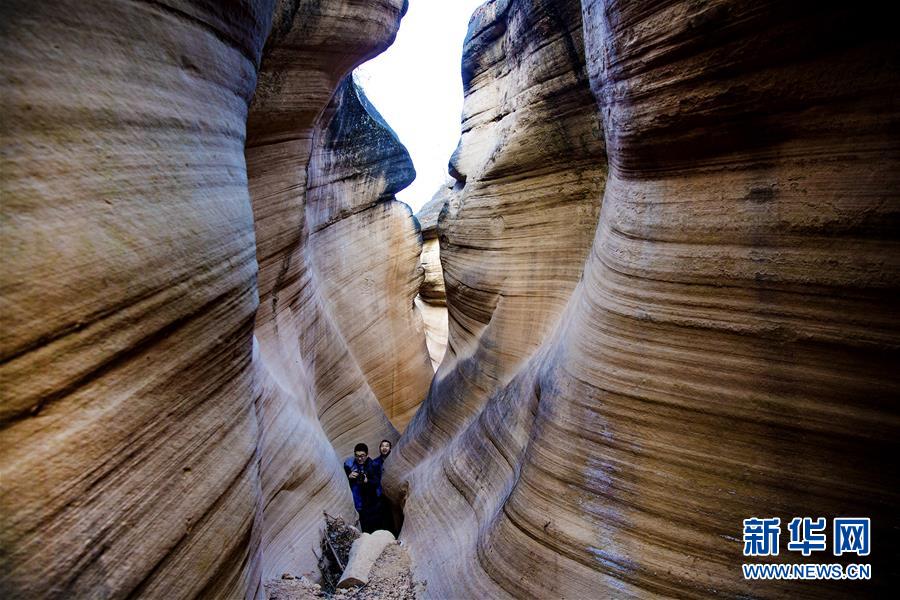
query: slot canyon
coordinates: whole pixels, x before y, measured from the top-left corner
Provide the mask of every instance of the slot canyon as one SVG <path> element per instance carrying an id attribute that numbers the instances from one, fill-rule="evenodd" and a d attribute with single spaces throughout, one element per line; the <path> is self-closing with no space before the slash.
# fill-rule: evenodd
<path id="1" fill-rule="evenodd" d="M 473 13 L 460 59 L 465 98 L 458 148 L 447 159 L 450 179 L 417 214 L 396 197 L 417 175 L 406 149 L 351 73 L 390 46 L 408 8 L 405 0 L 4 0 L 2 4 L 2 297 L 0 301 L 0 594 L 5 598 L 268 598 L 267 584 L 289 573 L 317 578 L 325 512 L 355 523 L 358 516 L 342 464 L 360 440 L 396 444 L 384 471 L 384 492 L 404 520 L 399 539 L 422 598 L 876 598 L 897 594 L 900 549 L 900 421 L 900 45 L 887 4 L 727 0 L 488 0 Z M 872 549 L 867 557 L 786 553 L 759 562 L 871 563 L 872 578 L 864 581 L 747 580 L 742 574 L 742 520 L 767 517 L 870 517 Z"/>

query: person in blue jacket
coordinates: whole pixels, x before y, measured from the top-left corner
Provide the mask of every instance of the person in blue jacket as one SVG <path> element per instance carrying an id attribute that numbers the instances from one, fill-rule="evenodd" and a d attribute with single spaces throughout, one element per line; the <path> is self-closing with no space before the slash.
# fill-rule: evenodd
<path id="1" fill-rule="evenodd" d="M 354 447 L 354 456 L 345 460 L 344 467 L 353 497 L 356 510 L 359 514 L 361 531 L 371 533 L 380 528 L 382 509 L 379 496 L 380 488 L 380 469 L 373 466 L 373 462 L 368 456 L 368 448 L 366 444 L 360 443 Z"/>

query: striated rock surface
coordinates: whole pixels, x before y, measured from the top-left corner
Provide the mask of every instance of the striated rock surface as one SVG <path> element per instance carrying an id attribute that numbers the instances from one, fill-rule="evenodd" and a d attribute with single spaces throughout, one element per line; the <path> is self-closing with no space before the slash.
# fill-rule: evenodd
<path id="1" fill-rule="evenodd" d="M 0 596 L 28 598 L 149 597 L 176 598 L 254 595 L 259 583 L 259 520 L 261 503 L 252 329 L 256 306 L 254 236 L 243 158 L 245 122 L 272 8 L 268 3 L 229 3 L 226 11 L 209 3 L 128 3 L 93 0 L 73 2 L 13 1 L 2 4 L 2 201 L 0 341 L 0 469 Z"/>
<path id="2" fill-rule="evenodd" d="M 403 545 L 414 562 L 372 588 L 413 594 L 419 580 L 430 597 L 888 597 L 896 586 L 898 475 L 892 462 L 900 439 L 898 190 L 900 186 L 900 51 L 886 10 L 852 5 L 741 1 L 490 0 L 474 14 L 464 52 L 463 136 L 449 166 L 455 182 L 420 218 L 424 253 L 412 214 L 392 197 L 413 175 L 406 152 L 346 75 L 392 42 L 405 0 L 57 2 L 9 0 L 2 5 L 2 270 L 0 274 L 0 596 L 31 598 L 261 598 L 265 583 L 285 573 L 314 574 L 323 509 L 351 520 L 356 516 L 340 463 L 358 440 L 394 439 L 427 387 L 429 393 L 391 456 L 385 488 L 405 505 Z M 747 582 L 741 578 L 741 520 L 751 516 L 871 517 L 873 580 L 864 582 Z M 449 323 L 448 349 L 431 385 L 423 332 L 442 302 L 433 240 L 438 240 Z M 856 557 L 811 557 L 816 562 L 862 562 Z"/>
<path id="3" fill-rule="evenodd" d="M 432 371 L 437 371 L 446 352 L 448 332 L 448 323 L 447 310 L 445 306 L 432 304 L 424 301 L 421 296 L 416 296 L 415 305 L 420 314 L 424 324 L 425 339 Z"/>
<path id="4" fill-rule="evenodd" d="M 423 205 L 416 214 L 417 221 L 419 222 L 422 235 L 425 239 L 436 238 L 438 234 L 438 221 L 442 210 L 449 198 L 457 181 L 450 178 L 447 182 L 441 185 L 430 200 Z"/>
<path id="5" fill-rule="evenodd" d="M 361 440 L 373 447 L 383 438 L 395 440 L 398 435 L 381 405 L 404 407 L 400 398 L 419 403 L 427 387 L 427 349 L 410 341 L 416 322 L 411 299 L 418 284 L 417 243 L 410 218 L 390 198 L 414 177 L 407 153 L 349 81 L 340 86 L 351 68 L 390 44 L 406 7 L 402 0 L 373 4 L 350 1 L 285 5 L 286 17 L 277 16 L 261 67 L 259 88 L 250 111 L 246 152 L 249 186 L 255 220 L 259 298 L 254 334 L 259 346 L 258 370 L 266 386 L 256 405 L 266 427 L 260 442 L 264 500 L 262 549 L 263 581 L 287 572 L 313 573 L 317 562 L 310 548 L 319 547 L 322 510 L 356 520 L 341 462 Z M 381 345 L 369 345 L 364 323 L 376 323 Z M 416 357 L 420 366 L 418 388 L 402 378 L 415 373 Z M 405 352 L 388 358 L 383 349 L 401 347 Z M 398 324 L 377 318 L 388 308 Z"/>
<path id="6" fill-rule="evenodd" d="M 260 597 L 263 580 L 286 571 L 313 573 L 322 511 L 356 517 L 339 461 L 353 442 L 397 435 L 357 359 L 338 324 L 384 299 L 363 297 L 352 315 L 334 314 L 315 275 L 306 214 L 306 174 L 319 117 L 348 71 L 392 42 L 406 2 L 191 2 L 124 3 L 95 0 L 88 2 L 8 2 L 3 4 L 2 254 L 0 478 L 0 591 L 9 597 Z M 406 295 L 407 320 L 396 334 L 407 335 L 420 253 L 413 236 L 394 266 L 410 280 L 389 290 Z M 410 214 L 393 210 L 357 226 L 414 232 Z M 356 190 L 371 202 L 387 193 L 392 183 L 378 180 Z M 395 240 L 382 237 L 369 241 L 372 251 Z M 424 342 L 420 349 L 421 371 L 428 371 Z"/>
<path id="7" fill-rule="evenodd" d="M 448 332 L 448 314 L 446 306 L 446 293 L 443 272 L 440 260 L 440 246 L 438 236 L 438 218 L 452 191 L 452 185 L 442 186 L 431 200 L 422 207 L 416 216 L 420 226 L 422 238 L 421 264 L 424 274 L 424 278 L 419 288 L 415 303 L 424 320 L 427 347 L 431 360 L 433 371 L 437 370 L 446 352 Z"/>
<path id="8" fill-rule="evenodd" d="M 440 246 L 438 238 L 438 218 L 441 211 L 448 201 L 449 195 L 452 191 L 450 187 L 442 186 L 431 200 L 422 207 L 416 216 L 420 226 L 423 241 L 422 248 L 421 262 L 424 272 L 424 279 L 419 289 L 419 296 L 426 302 L 435 306 L 446 306 L 446 291 L 444 282 L 443 271 L 440 260 Z"/>
<path id="9" fill-rule="evenodd" d="M 595 230 L 606 171 L 603 136 L 584 66 L 579 6 L 488 2 L 476 11 L 470 26 L 463 57 L 463 77 L 466 95 L 460 144 L 450 164 L 457 185 L 440 193 L 436 202 L 443 202 L 439 227 L 440 249 L 449 315 L 448 351 L 432 385 L 427 403 L 414 419 L 404 439 L 402 458 L 412 464 L 426 459 L 464 429 L 482 409 L 489 393 L 507 384 L 519 368 L 550 334 L 579 278 Z"/>
<path id="10" fill-rule="evenodd" d="M 328 126 L 320 130 L 311 161 L 306 210 L 310 232 L 309 253 L 321 295 L 372 392 L 395 427 L 402 431 L 427 393 L 433 373 L 429 362 L 422 319 L 412 304 L 423 279 L 418 260 L 422 249 L 410 207 L 394 199 L 394 193 L 408 186 L 416 175 L 406 151 L 360 89 L 347 77 L 323 120 L 333 113 Z M 374 451 L 379 439 L 370 434 L 351 441 L 367 440 Z M 345 407 L 336 406 L 342 425 L 347 426 Z"/>
<path id="11" fill-rule="evenodd" d="M 848 6 L 787 3 L 583 1 L 572 1 L 497 0 L 476 11 L 465 47 L 463 69 L 466 85 L 463 136 L 450 170 L 464 188 L 450 200 L 440 228 L 450 325 L 449 351 L 426 400 L 395 450 L 388 488 L 406 502 L 403 538 L 431 597 L 830 597 L 887 595 L 896 581 L 898 477 L 888 458 L 898 451 L 900 385 L 893 371 L 900 358 L 898 200 L 900 185 L 898 46 L 883 16 Z M 746 582 L 741 575 L 741 520 L 749 517 L 870 516 L 881 554 L 872 553 L 872 582 Z M 859 558 L 812 557 L 783 552 L 779 561 L 857 562 Z M 589 83 L 598 104 L 585 99 Z"/>

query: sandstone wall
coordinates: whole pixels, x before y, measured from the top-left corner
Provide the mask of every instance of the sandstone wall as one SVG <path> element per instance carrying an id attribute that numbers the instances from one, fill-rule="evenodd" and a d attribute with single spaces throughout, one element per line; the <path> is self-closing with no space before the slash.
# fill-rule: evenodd
<path id="1" fill-rule="evenodd" d="M 436 372 L 446 353 L 448 333 L 448 316 L 443 271 L 440 260 L 440 249 L 438 223 L 439 216 L 447 202 L 453 187 L 444 185 L 438 191 L 433 198 L 422 207 L 416 215 L 421 230 L 422 240 L 421 264 L 424 275 L 416 300 L 416 307 L 420 311 L 425 326 L 426 344 L 431 359 L 432 369 Z"/>
<path id="2" fill-rule="evenodd" d="M 309 252 L 315 272 L 315 280 L 349 350 L 362 372 L 368 385 L 394 426 L 402 431 L 426 394 L 434 371 L 430 368 L 422 318 L 412 305 L 424 277 L 418 260 L 423 248 L 410 207 L 396 200 L 393 194 L 410 184 L 416 175 L 409 156 L 392 131 L 366 99 L 361 89 L 347 78 L 330 106 L 334 113 L 327 128 L 322 128 L 311 162 L 306 211 L 310 229 Z M 350 442 L 366 440 L 374 450 L 381 438 L 369 434 Z M 340 425 L 347 427 L 346 407 L 336 405 Z M 384 433 L 392 439 L 398 437 L 392 432 Z"/>
<path id="3" fill-rule="evenodd" d="M 73 2 L 3 2 L 2 191 L 2 399 L 0 514 L 0 589 L 3 595 L 33 598 L 122 597 L 130 594 L 172 598 L 253 594 L 258 582 L 260 492 L 252 337 L 256 305 L 254 235 L 243 157 L 244 125 L 272 9 L 267 3 L 227 3 L 224 11 L 205 3 L 129 3 L 97 0 Z"/>
<path id="4" fill-rule="evenodd" d="M 261 553 L 263 581 L 290 572 L 315 575 L 323 509 L 352 521 L 356 518 L 341 462 L 361 440 L 374 449 L 381 438 L 396 440 L 397 433 L 378 401 L 393 408 L 395 390 L 412 397 L 417 388 L 401 380 L 388 387 L 381 383 L 387 373 L 417 373 L 409 364 L 428 365 L 425 346 L 404 338 L 406 354 L 395 355 L 375 369 L 369 364 L 378 347 L 367 346 L 356 338 L 361 316 L 379 322 L 384 346 L 399 345 L 398 336 L 411 336 L 416 318 L 408 290 L 416 287 L 418 241 L 402 235 L 412 227 L 408 214 L 386 209 L 394 192 L 406 186 L 414 175 L 408 155 L 368 104 L 348 82 L 335 94 L 351 68 L 386 48 L 393 39 L 406 5 L 400 0 L 376 5 L 352 1 L 286 3 L 276 13 L 262 62 L 259 85 L 248 115 L 246 154 L 249 188 L 254 217 L 260 305 L 256 313 L 254 335 L 258 348 L 255 373 L 261 389 L 255 405 L 262 424 L 259 447 L 263 501 Z M 329 280 L 353 280 L 355 288 L 337 288 L 351 293 L 341 302 Z M 376 287 L 364 284 L 359 275 L 382 268 Z M 386 306 L 391 306 L 397 326 L 378 320 Z M 419 384 L 417 403 L 427 388 L 427 381 Z M 343 127 L 356 134 L 339 140 Z M 369 136 L 358 136 L 363 127 Z"/>
<path id="5" fill-rule="evenodd" d="M 606 170 L 602 134 L 585 73 L 572 62 L 584 60 L 571 51 L 580 46 L 580 8 L 571 5 L 561 13 L 557 7 L 530 9 L 513 4 L 489 2 L 475 12 L 463 56 L 463 77 L 466 89 L 461 142 L 449 166 L 460 184 L 448 194 L 439 233 L 449 316 L 448 352 L 433 382 L 428 406 L 416 416 L 406 437 L 404 459 L 416 462 L 464 428 L 479 413 L 489 391 L 504 386 L 554 326 L 580 276 L 595 227 Z M 440 422 L 440 434 L 428 425 Z"/>
<path id="6" fill-rule="evenodd" d="M 3 595 L 47 598 L 144 596 L 169 598 L 261 596 L 261 580 L 287 571 L 312 572 L 322 510 L 355 517 L 340 461 L 355 441 L 397 437 L 362 369 L 337 323 L 347 315 L 335 314 L 313 272 L 305 205 L 307 167 L 319 117 L 347 72 L 391 43 L 406 3 L 402 0 L 368 3 L 351 0 L 284 2 L 249 1 L 93 2 L 6 2 L 0 10 L 3 27 L 3 207 L 0 378 L 2 382 L 0 584 Z M 408 247 L 392 259 L 407 284 L 378 293 L 393 294 L 409 309 L 398 317 L 415 323 L 412 302 L 419 253 L 410 215 L 393 209 L 345 232 L 369 240 L 360 227 L 382 228 L 404 236 Z M 382 180 L 342 192 L 372 202 L 393 191 Z M 355 311 L 365 313 L 384 297 L 363 297 Z M 371 250 L 395 242 L 382 236 L 369 241 Z M 418 361 L 427 371 L 427 355 L 422 342 Z M 409 162 L 400 146 L 392 154 Z"/>
<path id="7" fill-rule="evenodd" d="M 882 16 L 849 6 L 746 2 L 603 2 L 557 2 L 496 0 L 475 12 L 464 52 L 465 104 L 462 140 L 450 168 L 461 188 L 440 225 L 451 329 L 448 354 L 425 402 L 396 448 L 391 491 L 405 501 L 404 538 L 431 597 L 819 597 L 886 594 L 896 579 L 898 477 L 888 458 L 898 450 L 898 291 L 898 107 L 897 45 Z M 871 516 L 881 551 L 869 557 L 880 577 L 856 584 L 748 582 L 740 574 L 742 518 L 766 516 Z"/>
<path id="8" fill-rule="evenodd" d="M 897 579 L 897 470 L 900 327 L 897 317 L 900 54 L 888 13 L 852 5 L 744 1 L 490 0 L 475 13 L 463 54 L 464 128 L 437 228 L 449 318 L 448 349 L 427 395 L 392 456 L 387 487 L 405 506 L 404 542 L 431 597 L 771 597 L 888 596 Z M 322 510 L 352 518 L 353 506 L 339 462 L 357 441 L 393 440 L 428 385 L 428 360 L 413 299 L 424 282 L 415 220 L 392 196 L 412 175 L 407 155 L 346 76 L 353 67 L 390 44 L 406 6 L 403 0 L 55 2 L 9 0 L 2 5 L 2 255 L 0 321 L 0 594 L 12 597 L 260 598 L 264 581 L 282 572 L 313 572 Z M 745 582 L 739 574 L 741 519 L 764 516 L 871 516 L 874 580 L 839 584 Z"/>

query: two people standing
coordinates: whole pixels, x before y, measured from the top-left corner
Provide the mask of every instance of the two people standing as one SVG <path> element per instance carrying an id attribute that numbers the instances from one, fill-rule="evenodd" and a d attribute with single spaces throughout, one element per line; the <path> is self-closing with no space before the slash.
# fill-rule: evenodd
<path id="1" fill-rule="evenodd" d="M 363 532 L 371 533 L 379 529 L 386 529 L 396 534 L 390 509 L 387 499 L 383 497 L 381 482 L 385 463 L 393 447 L 389 440 L 382 440 L 379 446 L 379 455 L 374 459 L 369 458 L 367 445 L 363 443 L 356 444 L 353 457 L 348 458 L 344 463 L 344 468 L 352 493 L 356 510 L 359 514 L 361 528 Z"/>

